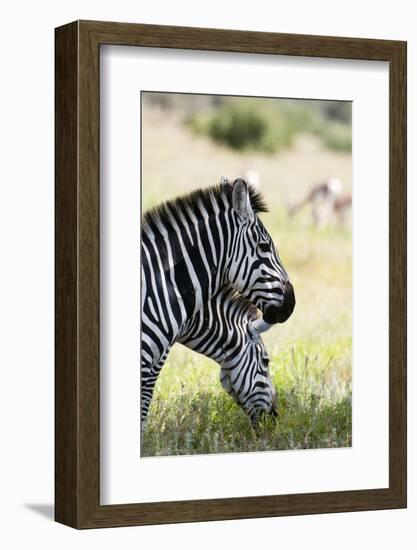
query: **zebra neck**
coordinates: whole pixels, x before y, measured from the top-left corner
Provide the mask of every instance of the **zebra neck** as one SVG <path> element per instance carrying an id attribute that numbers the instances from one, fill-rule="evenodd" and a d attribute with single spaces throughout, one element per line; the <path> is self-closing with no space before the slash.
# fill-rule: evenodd
<path id="1" fill-rule="evenodd" d="M 248 322 L 256 315 L 254 307 L 235 292 L 233 288 L 225 285 L 217 295 L 186 323 L 178 337 L 178 341 L 190 348 L 214 360 L 224 368 L 233 368 L 239 360 L 244 351 L 244 347 L 248 340 Z"/>
<path id="2" fill-rule="evenodd" d="M 170 218 L 163 220 L 154 220 L 152 224 L 144 225 L 142 235 L 143 262 L 145 269 L 154 270 L 157 265 L 162 281 L 155 286 L 166 286 L 172 306 L 176 307 L 174 302 L 177 302 L 184 320 L 196 314 L 226 283 L 228 262 L 231 254 L 235 225 L 230 210 L 224 207 L 209 213 L 200 209 L 193 212 L 186 210 L 171 211 Z"/>

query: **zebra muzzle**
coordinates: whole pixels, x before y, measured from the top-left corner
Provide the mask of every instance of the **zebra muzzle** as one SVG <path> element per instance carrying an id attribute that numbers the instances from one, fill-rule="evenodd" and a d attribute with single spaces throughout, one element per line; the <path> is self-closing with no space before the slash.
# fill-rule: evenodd
<path id="1" fill-rule="evenodd" d="M 279 306 L 271 305 L 266 308 L 263 314 L 263 319 L 266 323 L 270 324 L 283 323 L 290 317 L 294 310 L 296 302 L 295 297 L 294 289 L 291 283 L 289 282 L 285 286 L 284 298 L 283 303 Z"/>
<path id="2" fill-rule="evenodd" d="M 278 418 L 278 413 L 275 407 L 272 407 L 269 413 L 271 417 L 276 418 Z"/>

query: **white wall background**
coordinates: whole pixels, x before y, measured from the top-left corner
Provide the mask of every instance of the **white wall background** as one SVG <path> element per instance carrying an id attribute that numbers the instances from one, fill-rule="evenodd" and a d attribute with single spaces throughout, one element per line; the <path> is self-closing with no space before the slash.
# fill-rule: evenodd
<path id="1" fill-rule="evenodd" d="M 192 548 L 232 547 L 249 548 L 273 547 L 340 549 L 360 547 L 412 549 L 416 547 L 417 487 L 417 341 L 414 337 L 417 326 L 417 295 L 413 281 L 417 280 L 417 193 L 415 184 L 417 164 L 417 20 L 412 3 L 406 0 L 371 2 L 353 0 L 343 3 L 326 0 L 287 2 L 260 0 L 249 3 L 219 0 L 204 2 L 152 0 L 146 3 L 121 0 L 76 0 L 51 3 L 14 0 L 1 6 L 0 125 L 1 154 L 0 169 L 0 363 L 2 376 L 0 386 L 0 515 L 1 519 L 0 544 L 7 549 L 30 547 L 57 548 L 126 548 L 149 547 Z M 396 39 L 408 40 L 409 159 L 409 506 L 406 510 L 149 527 L 78 532 L 52 522 L 53 481 L 53 253 L 54 27 L 79 18 L 134 22 Z"/>

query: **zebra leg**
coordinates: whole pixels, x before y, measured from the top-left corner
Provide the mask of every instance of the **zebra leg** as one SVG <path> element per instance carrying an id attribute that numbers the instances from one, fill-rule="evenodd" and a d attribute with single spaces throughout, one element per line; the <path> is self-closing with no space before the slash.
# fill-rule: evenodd
<path id="1" fill-rule="evenodd" d="M 161 369 L 165 362 L 170 349 L 166 349 L 156 365 L 149 364 L 145 359 L 142 359 L 141 372 L 141 428 L 142 434 L 145 428 L 147 417 L 153 394 L 155 385 Z"/>

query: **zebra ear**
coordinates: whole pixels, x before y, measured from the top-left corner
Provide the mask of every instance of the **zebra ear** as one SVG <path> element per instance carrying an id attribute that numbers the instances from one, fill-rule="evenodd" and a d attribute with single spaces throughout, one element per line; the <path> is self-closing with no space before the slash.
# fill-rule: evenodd
<path id="1" fill-rule="evenodd" d="M 251 334 L 257 334 L 259 338 L 260 334 L 265 332 L 269 330 L 273 325 L 270 324 L 266 322 L 261 318 L 253 321 L 249 323 L 248 327 Z"/>
<path id="2" fill-rule="evenodd" d="M 232 205 L 235 211 L 244 219 L 249 219 L 253 217 L 254 213 L 251 205 L 248 187 L 246 182 L 242 178 L 237 178 L 233 184 L 232 199 Z"/>
<path id="3" fill-rule="evenodd" d="M 249 336 L 251 341 L 256 344 L 259 340 L 260 336 L 260 334 L 253 326 L 253 322 L 249 322 L 248 325 L 248 330 Z"/>
<path id="4" fill-rule="evenodd" d="M 224 176 L 221 176 L 221 180 L 220 181 L 221 185 L 225 185 L 230 184 L 230 182 L 228 178 Z"/>

